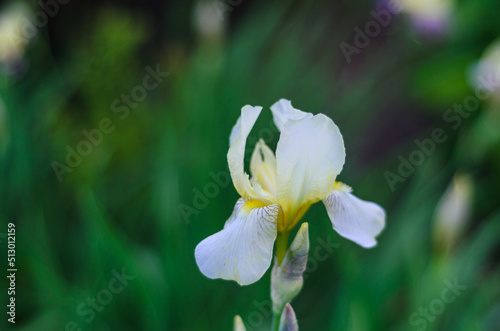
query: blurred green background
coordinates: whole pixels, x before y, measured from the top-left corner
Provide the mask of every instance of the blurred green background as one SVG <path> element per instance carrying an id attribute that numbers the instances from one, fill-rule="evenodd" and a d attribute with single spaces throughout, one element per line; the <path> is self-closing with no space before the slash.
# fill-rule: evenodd
<path id="1" fill-rule="evenodd" d="M 364 1 L 266 1 L 256 0 L 174 1 L 47 2 L 45 9 L 40 3 L 4 3 L 0 10 L 0 79 L 0 243 L 3 265 L 7 269 L 7 223 L 16 223 L 16 325 L 11 325 L 3 309 L 0 330 L 231 330 L 233 315 L 240 314 L 248 330 L 268 330 L 271 320 L 269 296 L 269 270 L 259 282 L 242 288 L 233 282 L 206 279 L 195 265 L 194 248 L 201 240 L 221 229 L 239 196 L 232 185 L 216 185 L 218 193 L 204 193 L 215 182 L 211 174 L 227 175 L 228 136 L 245 104 L 265 107 L 247 143 L 247 159 L 260 136 L 274 149 L 279 138 L 268 108 L 280 98 L 290 99 L 296 108 L 313 113 L 323 113 L 334 119 L 344 137 L 348 157 L 339 180 L 353 186 L 356 196 L 378 203 L 387 210 L 387 224 L 374 249 L 366 250 L 336 234 L 321 203 L 314 205 L 303 219 L 310 224 L 311 257 L 303 290 L 292 303 L 302 330 L 500 330 L 500 209 L 498 184 L 500 180 L 500 94 L 498 89 L 466 115 L 450 122 L 443 114 L 475 93 L 474 74 L 490 46 L 500 35 L 500 3 L 494 0 L 449 2 L 445 9 L 426 0 L 421 7 L 389 15 L 391 21 L 346 59 L 341 44 L 355 45 L 356 35 L 375 17 L 369 12 L 387 10 L 387 3 Z M 448 137 L 407 176 L 401 176 L 401 162 L 418 149 L 414 139 L 428 140 L 437 127 Z M 442 291 L 455 282 L 463 288 L 451 302 L 442 303 Z M 22 42 L 6 38 L 9 19 L 20 24 Z M 0 294 L 2 305 L 6 310 L 8 281 L 2 276 Z M 145 77 L 158 68 L 163 75 L 145 82 L 155 88 L 143 89 Z M 93 144 L 82 131 L 95 132 Z M 126 275 L 117 286 L 116 273 Z M 35 28 L 17 15 L 20 11 Z M 400 179 L 390 184 L 391 173 Z"/>

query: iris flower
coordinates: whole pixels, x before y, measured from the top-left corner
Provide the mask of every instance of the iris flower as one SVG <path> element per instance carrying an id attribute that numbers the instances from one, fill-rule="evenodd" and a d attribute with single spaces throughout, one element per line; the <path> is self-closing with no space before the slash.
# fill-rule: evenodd
<path id="1" fill-rule="evenodd" d="M 248 105 L 242 108 L 240 116 L 230 135 L 230 146 L 227 156 L 231 177 L 235 188 L 241 197 L 236 203 L 233 213 L 226 222 L 223 229 L 199 243 L 195 250 L 195 258 L 202 273 L 211 279 L 219 278 L 235 281 L 241 285 L 247 285 L 259 280 L 270 266 L 273 258 L 273 247 L 276 241 L 276 253 L 279 264 L 286 254 L 289 233 L 303 217 L 313 203 L 323 201 L 334 229 L 341 235 L 366 248 L 372 247 L 377 244 L 375 237 L 381 232 L 385 225 L 385 211 L 377 204 L 364 201 L 354 196 L 350 187 L 336 180 L 343 167 L 345 159 L 345 150 L 342 136 L 338 128 L 330 118 L 322 114 L 315 115 L 293 108 L 290 101 L 282 99 L 271 107 L 274 123 L 280 131 L 280 137 L 275 154 L 261 139 L 256 145 L 251 159 L 250 170 L 252 177 L 245 173 L 244 160 L 246 140 L 263 107 L 253 107 Z"/>

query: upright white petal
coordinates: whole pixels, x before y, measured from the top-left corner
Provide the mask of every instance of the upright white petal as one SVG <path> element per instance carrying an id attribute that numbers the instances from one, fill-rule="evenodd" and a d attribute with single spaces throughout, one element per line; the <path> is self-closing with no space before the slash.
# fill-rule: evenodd
<path id="1" fill-rule="evenodd" d="M 244 161 L 246 142 L 247 138 L 257 119 L 263 107 L 254 107 L 247 105 L 242 108 L 241 115 L 232 130 L 230 137 L 230 147 L 227 155 L 228 163 L 233 183 L 238 193 L 243 197 L 249 197 L 271 203 L 274 199 L 270 194 L 260 190 L 256 192 L 249 179 L 249 175 L 244 170 Z"/>
<path id="2" fill-rule="evenodd" d="M 312 117 L 307 117 L 300 120 L 289 120 L 283 125 L 276 152 L 277 164 L 278 192 L 278 201 L 282 206 L 285 212 L 286 222 L 290 222 L 289 218 L 293 218 L 300 208 L 316 202 L 326 197 L 331 192 L 337 175 L 341 172 L 345 159 L 345 150 L 342 136 L 338 128 L 331 119 L 321 113 Z"/>
<path id="3" fill-rule="evenodd" d="M 198 266 L 203 274 L 212 279 L 219 278 L 236 281 L 241 285 L 247 285 L 259 280 L 269 267 L 271 263 L 273 254 L 273 247 L 277 234 L 277 221 L 280 211 L 280 206 L 276 204 L 267 206 L 258 201 L 245 198 L 239 198 L 232 215 L 225 224 L 223 229 L 199 243 L 195 250 L 195 256 Z"/>
<path id="4" fill-rule="evenodd" d="M 276 160 L 275 156 L 273 152 L 265 143 L 261 138 L 255 147 L 251 160 L 250 168 L 252 176 L 255 177 L 262 187 L 276 197 L 277 189 L 277 167 Z"/>
<path id="5" fill-rule="evenodd" d="M 270 107 L 273 115 L 274 123 L 281 132 L 285 123 L 289 120 L 298 120 L 306 118 L 309 118 L 313 116 L 311 113 L 304 112 L 300 110 L 293 108 L 290 101 L 285 99 L 281 99 Z"/>
<path id="6" fill-rule="evenodd" d="M 384 228 L 386 215 L 384 209 L 377 204 L 370 202 L 364 201 L 354 196 L 350 187 L 341 183 L 336 183 L 335 188 L 328 197 L 323 200 L 334 229 L 342 236 L 353 241 L 366 248 L 374 247 L 377 244 L 376 237 Z"/>
<path id="7" fill-rule="evenodd" d="M 243 197 L 248 196 L 249 191 L 254 191 L 251 187 L 248 174 L 245 173 L 244 168 L 244 157 L 247 138 L 257 119 L 263 107 L 254 107 L 247 105 L 242 108 L 241 114 L 231 132 L 230 137 L 230 147 L 227 155 L 229 168 L 234 185 L 239 194 Z"/>

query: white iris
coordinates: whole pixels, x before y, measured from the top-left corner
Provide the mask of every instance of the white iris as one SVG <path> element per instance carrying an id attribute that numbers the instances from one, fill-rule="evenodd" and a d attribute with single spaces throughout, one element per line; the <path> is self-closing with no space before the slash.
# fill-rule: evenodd
<path id="1" fill-rule="evenodd" d="M 252 175 L 252 180 L 244 171 L 244 157 L 246 140 L 263 107 L 244 106 L 240 116 L 230 135 L 230 146 L 227 157 L 233 183 L 241 197 L 237 202 L 233 212 L 221 231 L 205 239 L 196 247 L 195 256 L 198 265 L 203 274 L 210 278 L 218 278 L 234 280 L 241 285 L 251 284 L 261 278 L 271 264 L 275 240 L 279 235 L 287 240 L 290 231 L 300 220 L 312 204 L 322 200 L 335 229 L 340 235 L 353 241 L 364 247 L 372 247 L 376 245 L 375 237 L 381 232 L 385 225 L 385 212 L 379 205 L 361 200 L 351 194 L 351 187 L 335 181 L 337 176 L 341 171 L 345 160 L 345 150 L 342 136 L 338 128 L 331 119 L 322 114 L 313 115 L 293 108 L 290 101 L 282 99 L 271 107 L 275 124 L 281 133 L 275 154 L 262 140 L 258 142 L 252 155 L 250 168 Z"/>

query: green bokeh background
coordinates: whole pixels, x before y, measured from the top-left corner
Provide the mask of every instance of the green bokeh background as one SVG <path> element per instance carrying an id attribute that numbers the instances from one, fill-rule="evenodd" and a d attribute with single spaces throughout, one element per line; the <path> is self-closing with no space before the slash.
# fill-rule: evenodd
<path id="1" fill-rule="evenodd" d="M 202 8 L 194 1 L 96 2 L 68 2 L 31 41 L 15 74 L 1 73 L 0 96 L 4 104 L 0 121 L 0 234 L 6 234 L 9 221 L 16 224 L 17 246 L 17 316 L 15 328 L 5 320 L 7 278 L 0 280 L 2 309 L 1 330 L 65 330 L 72 321 L 82 330 L 231 330 L 233 317 L 239 313 L 249 330 L 268 330 L 271 319 L 269 307 L 269 271 L 259 282 L 242 288 L 233 282 L 206 279 L 196 267 L 193 248 L 204 238 L 220 230 L 239 197 L 232 184 L 218 187 L 219 193 L 186 218 L 179 208 L 194 207 L 196 196 L 214 182 L 210 173 L 228 173 L 226 158 L 229 134 L 244 104 L 264 106 L 247 145 L 247 162 L 259 135 L 274 149 L 280 135 L 271 121 L 269 107 L 280 98 L 291 99 L 294 106 L 305 111 L 327 114 L 339 127 L 345 140 L 347 160 L 339 180 L 352 185 L 357 196 L 378 203 L 387 210 L 387 224 L 374 249 L 366 250 L 336 234 L 321 203 L 313 206 L 303 219 L 310 224 L 311 255 L 324 249 L 321 242 L 334 242 L 335 248 L 317 263 L 309 263 L 304 289 L 292 303 L 302 330 L 500 330 L 500 210 L 498 184 L 500 180 L 500 105 L 488 99 L 455 130 L 442 119 L 445 111 L 475 92 L 468 79 L 471 68 L 500 33 L 499 1 L 457 1 L 451 30 L 443 37 L 424 35 L 415 29 L 407 15 L 395 15 L 388 26 L 347 63 L 338 45 L 353 42 L 355 27 L 364 27 L 377 4 L 367 1 L 247 1 L 209 2 Z M 471 213 L 462 234 L 453 246 L 443 250 L 443 240 L 436 231 L 435 207 L 457 172 L 470 175 L 474 183 Z M 388 171 L 397 173 L 401 154 L 405 159 L 417 148 L 413 140 L 429 138 L 433 129 L 442 127 L 448 138 L 392 192 L 384 175 Z M 53 162 L 65 163 L 68 146 L 75 149 L 85 137 L 81 130 L 97 129 L 103 117 L 111 119 L 115 127 L 60 183 L 53 169 Z M 142 83 L 148 65 L 170 74 L 122 120 L 111 110 L 112 102 Z M 78 312 L 78 307 L 107 287 L 115 269 L 136 277 L 92 318 Z M 440 297 L 446 281 L 455 282 L 468 287 L 424 328 L 411 323 L 410 316 Z M 2 236 L 0 245 L 6 269 L 6 238 Z M 213 13 L 216 9 L 225 11 L 222 18 Z M 33 1 L 34 12 L 41 8 Z"/>

